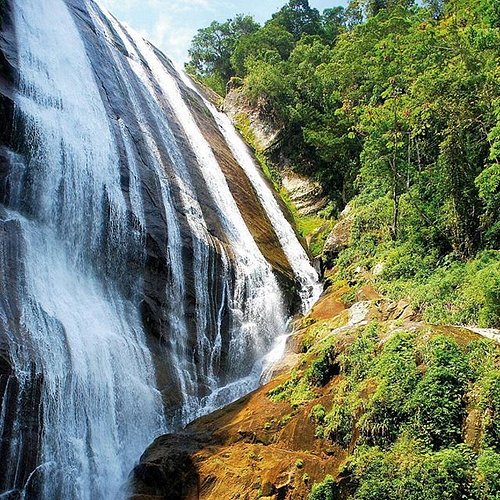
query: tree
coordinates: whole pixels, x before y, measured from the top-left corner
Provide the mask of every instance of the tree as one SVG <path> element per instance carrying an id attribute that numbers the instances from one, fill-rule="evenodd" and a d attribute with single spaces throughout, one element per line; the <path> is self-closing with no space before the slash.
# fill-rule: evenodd
<path id="1" fill-rule="evenodd" d="M 308 0 L 290 0 L 288 3 L 272 16 L 272 20 L 280 24 L 292 34 L 297 41 L 303 34 L 315 35 L 322 33 L 321 17 L 318 10 L 310 7 Z"/>
<path id="2" fill-rule="evenodd" d="M 194 71 L 199 77 L 217 77 L 225 83 L 231 78 L 234 74 L 230 61 L 231 56 L 240 37 L 256 32 L 260 28 L 251 16 L 237 15 L 234 19 L 230 19 L 223 23 L 215 21 L 211 23 L 208 27 L 200 29 L 192 40 L 189 52 L 190 60 L 187 66 L 188 70 Z"/>
<path id="3" fill-rule="evenodd" d="M 275 22 L 268 22 L 262 28 L 255 32 L 241 37 L 236 44 L 234 51 L 231 57 L 231 64 L 237 76 L 244 76 L 247 72 L 247 60 L 265 60 L 269 61 L 276 60 L 283 60 L 287 59 L 294 46 L 294 36 L 281 25 Z"/>
<path id="4" fill-rule="evenodd" d="M 351 0 L 349 6 L 350 10 L 355 11 L 362 11 L 367 18 L 375 16 L 381 11 L 385 9 L 390 11 L 398 7 L 401 7 L 407 9 L 414 5 L 414 0 Z"/>
<path id="5" fill-rule="evenodd" d="M 332 8 L 325 9 L 321 17 L 323 32 L 323 36 L 325 40 L 332 42 L 336 40 L 339 35 L 345 31 L 347 23 L 347 17 L 345 9 L 342 7 L 336 7 Z"/>
<path id="6" fill-rule="evenodd" d="M 428 8 L 432 18 L 436 20 L 440 19 L 444 14 L 445 10 L 445 0 L 425 0 L 424 5 Z"/>

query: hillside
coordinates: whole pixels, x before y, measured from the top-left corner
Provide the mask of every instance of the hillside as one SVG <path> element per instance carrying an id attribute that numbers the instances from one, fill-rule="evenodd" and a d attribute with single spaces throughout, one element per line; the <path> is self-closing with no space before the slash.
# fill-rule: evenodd
<path id="1" fill-rule="evenodd" d="M 349 308 L 342 300 L 348 285 L 330 288 L 308 316 L 297 323 L 296 332 L 289 340 L 289 353 L 271 382 L 233 404 L 191 424 L 181 433 L 158 438 L 146 451 L 133 474 L 134 499 L 175 498 L 232 499 L 236 498 L 311 499 L 440 499 L 444 498 L 495 499 L 500 493 L 499 471 L 500 347 L 494 341 L 485 339 L 465 328 L 432 326 L 422 323 L 407 304 L 394 305 L 377 296 L 372 288 L 363 290 L 366 299 Z"/>
<path id="2" fill-rule="evenodd" d="M 500 85 L 500 12 L 498 3 L 488 0 L 460 1 L 351 1 L 347 8 L 332 8 L 320 13 L 303 0 L 291 0 L 262 26 L 244 15 L 200 30 L 192 43 L 188 69 L 197 80 L 225 96 L 222 107 L 231 117 L 294 218 L 296 229 L 324 274 L 325 293 L 307 317 L 296 320 L 286 356 L 270 382 L 248 396 L 189 425 L 183 432 L 158 438 L 145 453 L 133 474 L 134 498 L 256 498 L 325 500 L 336 499 L 500 499 L 500 430 L 498 426 L 500 402 L 500 251 L 499 193 Z"/>
<path id="3" fill-rule="evenodd" d="M 373 280 L 381 292 L 395 300 L 408 299 L 429 322 L 496 327 L 500 325 L 500 224 L 498 219 L 500 194 L 500 82 L 499 67 L 500 47 L 498 2 L 487 0 L 428 1 L 417 7 L 412 1 L 351 1 L 347 8 L 332 8 L 320 13 L 303 0 L 291 0 L 261 27 L 242 15 L 199 31 L 192 43 L 189 70 L 203 82 L 226 94 L 225 106 L 294 215 L 299 233 L 308 241 L 312 255 L 320 257 L 326 267 L 334 270 L 335 279 L 347 279 L 355 288 Z M 299 196 L 310 192 L 319 204 L 310 211 Z M 314 183 L 300 186 L 296 197 L 297 177 Z M 221 39 L 224 50 L 220 49 L 210 41 Z"/>

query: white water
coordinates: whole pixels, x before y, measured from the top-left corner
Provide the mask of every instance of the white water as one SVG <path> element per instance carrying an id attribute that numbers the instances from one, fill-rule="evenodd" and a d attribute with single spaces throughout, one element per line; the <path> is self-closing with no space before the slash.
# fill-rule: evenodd
<path id="1" fill-rule="evenodd" d="M 230 242 L 231 250 L 235 257 L 234 264 L 235 279 L 230 299 L 234 325 L 230 341 L 230 353 L 234 365 L 239 364 L 242 353 L 252 350 L 257 353 L 257 364 L 241 382 L 234 381 L 223 391 L 227 399 L 221 398 L 220 384 L 214 372 L 215 365 L 213 355 L 217 358 L 220 342 L 220 333 L 212 341 L 204 335 L 205 326 L 202 319 L 197 322 L 199 350 L 207 359 L 201 359 L 205 365 L 211 391 L 216 397 L 210 395 L 200 400 L 189 400 L 187 392 L 184 407 L 187 411 L 187 420 L 208 412 L 242 395 L 258 385 L 260 374 L 261 358 L 270 347 L 277 332 L 282 332 L 286 330 L 285 317 L 280 290 L 271 268 L 260 252 L 241 215 L 220 167 L 210 146 L 199 129 L 182 95 L 175 79 L 169 72 L 146 41 L 132 30 L 126 32 L 114 21 L 114 27 L 119 32 L 132 60 L 132 67 L 154 96 L 151 82 L 139 60 L 141 55 L 150 69 L 163 97 L 167 99 L 188 138 L 203 174 L 206 185 L 216 204 L 225 233 Z M 184 186 L 190 186 L 189 173 L 178 150 L 175 158 Z M 198 297 L 206 294 L 204 272 L 196 272 Z M 191 199 L 184 205 L 188 215 L 201 213 L 201 209 Z M 200 257 L 196 259 L 199 264 L 203 262 L 203 253 L 206 249 L 194 247 Z M 206 241 L 208 229 L 197 234 Z M 126 34 L 131 37 L 137 50 L 127 40 Z M 231 282 L 228 272 L 224 281 Z"/>
<path id="2" fill-rule="evenodd" d="M 308 256 L 298 240 L 296 235 L 281 210 L 274 194 L 263 177 L 248 148 L 232 124 L 228 116 L 221 112 L 198 91 L 189 78 L 182 70 L 178 69 L 179 76 L 186 85 L 200 96 L 214 117 L 235 158 L 244 171 L 251 182 L 269 218 L 283 249 L 299 283 L 303 309 L 305 314 L 318 299 L 322 291 L 322 287 L 317 273 L 311 264 Z"/>
<path id="3" fill-rule="evenodd" d="M 163 216 L 167 234 L 169 280 L 166 286 L 169 349 L 157 363 L 174 368 L 182 400 L 174 422 L 180 425 L 227 403 L 257 387 L 263 370 L 283 353 L 287 319 L 280 289 L 269 264 L 261 253 L 243 219 L 209 143 L 203 138 L 177 81 L 186 77 L 173 74 L 147 42 L 107 14 L 108 26 L 98 8 L 88 0 L 81 0 L 89 9 L 94 27 L 106 39 L 120 91 L 135 119 L 148 155 L 143 157 L 123 117 L 108 116 L 90 56 L 65 0 L 12 0 L 19 55 L 19 92 L 15 98 L 16 122 L 21 124 L 27 164 L 16 163 L 8 215 L 20 223 L 25 249 L 20 290 L 22 331 L 10 347 L 15 373 L 21 384 L 30 384 L 35 376 L 43 377 L 41 401 L 42 428 L 38 466 L 24 486 L 25 493 L 36 484 L 41 499 L 114 499 L 143 450 L 154 438 L 168 429 L 139 307 L 142 298 L 147 216 L 140 172 L 145 168 L 153 172 L 161 193 L 158 220 Z M 301 284 L 304 303 L 308 306 L 317 294 L 317 278 L 265 181 L 229 123 L 207 103 L 235 156 L 253 184 Z M 196 162 L 227 241 L 216 239 L 205 221 L 187 155 Z M 190 330 L 186 302 L 188 273 L 194 276 L 195 310 L 189 321 L 195 323 L 195 343 L 189 343 Z M 191 235 L 192 269 L 187 269 L 183 254 L 183 234 L 178 214 L 183 213 Z M 125 166 L 129 179 L 126 196 L 123 191 L 121 173 Z M 126 56 L 112 43 L 117 34 L 127 52 Z M 219 260 L 218 277 L 211 276 L 214 256 Z M 222 283 L 217 293 L 210 287 L 216 277 Z M 182 132 L 185 141 L 178 140 L 176 125 Z M 116 133 L 124 146 L 120 153 Z"/>
<path id="4" fill-rule="evenodd" d="M 64 2 L 60 0 L 15 0 L 13 9 L 19 50 L 20 93 L 15 100 L 17 117 L 22 120 L 31 155 L 28 169 L 31 179 L 30 209 L 37 221 L 30 221 L 14 212 L 9 215 L 20 221 L 26 248 L 24 267 L 26 289 L 22 295 L 22 324 L 26 331 L 24 342 L 11 350 L 17 375 L 33 372 L 43 374 L 42 411 L 43 430 L 41 438 L 40 465 L 29 481 L 42 484 L 40 493 L 43 498 L 88 499 L 115 497 L 134 463 L 153 438 L 165 429 L 161 399 L 156 389 L 151 357 L 145 343 L 139 311 L 134 304 L 122 298 L 114 283 L 98 271 L 107 264 L 102 237 L 106 231 L 106 245 L 116 257 L 122 253 L 121 247 L 134 246 L 134 240 L 127 236 L 125 200 L 121 191 L 117 156 L 105 111 L 80 35 Z M 109 203 L 111 224 L 107 223 L 103 202 Z M 13 200 L 14 209 L 19 200 Z"/>
<path id="5" fill-rule="evenodd" d="M 150 355 L 145 343 L 140 317 L 136 307 L 122 298 L 112 287 L 105 288 L 92 274 L 74 266 L 67 258 L 65 249 L 50 229 L 38 227 L 20 218 L 27 247 L 26 274 L 28 278 L 22 321 L 23 325 L 30 334 L 28 344 L 34 351 L 28 360 L 22 350 L 16 360 L 16 370 L 27 370 L 34 358 L 37 370 L 44 376 L 43 393 L 42 477 L 44 498 L 112 498 L 121 486 L 131 467 L 151 440 L 165 429 L 159 392 L 153 387 L 155 378 Z"/>

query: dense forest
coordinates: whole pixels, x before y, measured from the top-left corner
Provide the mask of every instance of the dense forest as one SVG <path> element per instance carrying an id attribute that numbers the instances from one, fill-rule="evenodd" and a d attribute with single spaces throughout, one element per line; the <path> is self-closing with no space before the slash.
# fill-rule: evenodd
<path id="1" fill-rule="evenodd" d="M 331 203 L 313 220 L 300 223 L 322 241 L 346 205 L 350 226 L 349 246 L 336 255 L 322 257 L 331 268 L 329 281 L 348 280 L 351 285 L 360 285 L 368 278 L 360 269 L 369 270 L 380 264 L 376 277 L 368 273 L 380 291 L 395 299 L 407 297 L 429 322 L 495 327 L 500 322 L 500 223 L 498 216 L 500 205 L 500 3 L 495 0 L 428 0 L 418 4 L 410 0 L 352 0 L 347 8 L 337 7 L 318 12 L 305 0 L 291 0 L 261 26 L 245 14 L 200 30 L 192 41 L 188 71 L 223 96 L 228 90 L 242 93 L 281 127 L 280 151 L 289 158 L 295 170 L 319 181 L 327 192 Z M 274 181 L 279 185 L 279 172 L 271 172 Z M 321 254 L 321 247 L 316 245 L 312 253 Z M 265 163 L 266 154 L 257 155 Z"/>

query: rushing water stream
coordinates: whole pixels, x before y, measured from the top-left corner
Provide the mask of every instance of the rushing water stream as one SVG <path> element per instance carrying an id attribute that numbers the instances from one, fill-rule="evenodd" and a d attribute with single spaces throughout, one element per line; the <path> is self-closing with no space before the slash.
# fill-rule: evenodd
<path id="1" fill-rule="evenodd" d="M 88 0 L 10 0 L 10 29 L 16 42 L 5 49 L 14 63 L 12 140 L 4 149 L 9 167 L 0 209 L 2 227 L 0 289 L 6 291 L 0 302 L 0 353 L 10 368 L 0 372 L 0 453 L 0 498 L 115 499 L 144 448 L 157 436 L 255 389 L 268 360 L 279 355 L 289 313 L 280 283 L 241 212 L 201 121 L 210 119 L 225 142 L 225 153 L 247 177 L 268 219 L 269 229 L 290 264 L 304 308 L 308 308 L 319 294 L 317 276 L 273 194 L 229 120 L 199 94 L 187 77 L 146 41 Z"/>

